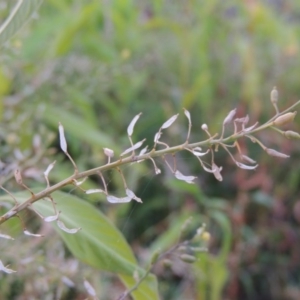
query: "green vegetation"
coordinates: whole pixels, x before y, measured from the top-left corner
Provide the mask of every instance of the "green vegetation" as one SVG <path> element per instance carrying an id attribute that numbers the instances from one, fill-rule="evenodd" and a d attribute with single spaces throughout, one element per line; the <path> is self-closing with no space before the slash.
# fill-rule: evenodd
<path id="1" fill-rule="evenodd" d="M 300 6 L 296 1 L 160 1 L 113 0 L 109 1 L 70 1 L 48 0 L 40 5 L 40 1 L 24 1 L 22 10 L 16 16 L 18 21 L 1 35 L 0 94 L 1 182 L 21 203 L 31 195 L 14 181 L 14 172 L 18 167 L 22 172 L 23 183 L 37 193 L 46 187 L 43 171 L 56 159 L 56 165 L 48 176 L 52 185 L 72 176 L 73 166 L 60 149 L 58 122 L 63 124 L 70 153 L 80 172 L 106 164 L 107 160 L 102 148 L 113 149 L 117 158 L 129 145 L 126 129 L 133 117 L 139 113 L 143 113 L 134 129 L 134 143 L 146 138 L 150 148 L 154 136 L 165 121 L 180 112 L 178 120 L 163 133 L 162 140 L 171 146 L 185 143 L 187 133 L 187 120 L 182 111 L 183 107 L 191 113 L 192 127 L 190 142 L 204 140 L 208 137 L 201 127 L 206 122 L 212 135 L 221 129 L 224 118 L 236 107 L 239 119 L 249 113 L 250 124 L 267 122 L 276 113 L 269 100 L 271 88 L 276 85 L 279 92 L 278 106 L 281 112 L 295 103 L 300 95 L 299 77 L 300 61 L 299 56 L 300 26 L 297 12 Z M 241 150 L 260 164 L 254 171 L 239 169 L 221 147 L 215 154 L 216 165 L 223 166 L 221 183 L 210 173 L 205 172 L 189 152 L 176 153 L 177 168 L 184 174 L 198 176 L 193 186 L 174 178 L 162 159 L 155 162 L 162 173 L 156 176 L 151 161 L 121 167 L 127 184 L 144 203 L 109 204 L 104 193 L 86 195 L 78 188 L 67 186 L 52 195 L 62 220 L 68 228 L 83 227 L 78 233 L 71 235 L 49 225 L 28 209 L 19 214 L 29 232 L 43 234 L 44 238 L 23 236 L 21 221 L 14 217 L 0 225 L 0 233 L 15 237 L 14 241 L 0 239 L 0 260 L 18 273 L 0 275 L 0 296 L 6 299 L 37 298 L 81 299 L 89 296 L 83 280 L 90 282 L 100 299 L 117 299 L 151 268 L 151 273 L 132 294 L 135 299 L 205 299 L 209 300 L 228 299 L 298 299 L 300 294 L 299 227 L 299 143 L 268 129 L 255 135 L 265 146 L 290 155 L 288 159 L 272 157 L 246 138 L 239 141 Z M 209 251 L 196 253 L 197 260 L 194 264 L 183 263 L 179 253 L 164 257 L 158 256 L 185 240 L 190 241 L 189 247 L 208 247 Z M 121 197 L 125 191 L 119 171 L 111 170 L 104 174 L 109 192 Z M 2 24 L 18 1 L 0 1 L 0 20 Z M 91 176 L 81 185 L 85 190 L 104 188 L 100 176 Z M 38 201 L 33 208 L 43 215 L 53 215 L 52 202 Z M 192 240 L 204 222 L 211 237 L 210 242 Z M 3 192 L 0 201 L 0 217 L 7 212 L 12 198 Z M 279 129 L 299 131 L 299 116 L 295 121 Z M 165 257 L 171 260 L 169 269 L 163 266 Z M 39 9 L 29 22 L 25 22 L 35 8 Z M 188 228 L 186 234 L 178 240 L 183 227 Z M 160 249 L 156 262 L 153 256 Z M 233 132 L 229 126 L 226 136 Z"/>

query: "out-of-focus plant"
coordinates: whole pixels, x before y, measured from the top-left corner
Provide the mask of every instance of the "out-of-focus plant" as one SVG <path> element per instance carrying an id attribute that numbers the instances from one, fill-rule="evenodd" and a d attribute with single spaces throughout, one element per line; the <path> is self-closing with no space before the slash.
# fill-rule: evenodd
<path id="1" fill-rule="evenodd" d="M 93 215 L 90 207 L 80 208 L 81 204 L 75 205 L 75 200 L 68 205 L 66 200 L 61 201 L 64 209 L 56 204 L 54 192 L 61 189 L 68 184 L 80 189 L 87 194 L 100 193 L 105 194 L 107 201 L 111 203 L 127 203 L 133 200 L 143 203 L 128 186 L 121 167 L 127 164 L 138 164 L 146 160 L 152 161 L 156 176 L 162 172 L 157 166 L 155 159 L 160 158 L 177 179 L 193 185 L 196 176 L 184 175 L 177 169 L 176 153 L 182 151 L 188 151 L 198 160 L 200 165 L 205 171 L 213 174 L 217 180 L 222 181 L 222 168 L 215 163 L 214 154 L 220 148 L 224 149 L 239 168 L 249 170 L 257 169 L 257 163 L 240 150 L 239 139 L 247 138 L 254 143 L 258 144 L 268 155 L 287 159 L 289 156 L 276 150 L 266 147 L 254 134 L 260 131 L 271 128 L 288 138 L 299 139 L 300 135 L 296 132 L 290 130 L 286 131 L 281 130 L 277 127 L 292 123 L 297 111 L 290 112 L 300 101 L 299 101 L 281 113 L 278 108 L 278 93 L 275 87 L 271 93 L 271 100 L 276 112 L 270 120 L 259 126 L 257 122 L 247 128 L 249 116 L 237 118 L 235 108 L 225 117 L 219 139 L 217 134 L 211 135 L 206 124 L 202 124 L 202 129 L 208 136 L 207 140 L 191 143 L 190 138 L 192 123 L 190 112 L 184 109 L 184 113 L 188 121 L 187 137 L 184 143 L 176 146 L 170 146 L 161 140 L 163 131 L 171 126 L 176 121 L 178 114 L 173 116 L 163 123 L 154 137 L 153 144 L 148 151 L 149 145 L 145 147 L 136 155 L 136 150 L 140 149 L 146 140 L 144 139 L 134 144 L 133 139 L 133 132 L 141 114 L 136 115 L 128 126 L 127 131 L 130 147 L 123 151 L 117 159 L 113 160 L 115 154 L 113 150 L 108 148 L 103 149 L 108 160 L 105 165 L 88 170 L 80 172 L 75 162 L 69 153 L 63 125 L 59 123 L 59 133 L 60 147 L 72 164 L 74 169 L 73 175 L 51 186 L 48 176 L 55 165 L 55 161 L 49 165 L 44 173 L 46 188 L 38 192 L 34 192 L 24 183 L 19 169 L 14 170 L 14 176 L 17 183 L 31 194 L 30 198 L 16 197 L 4 187 L 0 187 L 13 199 L 14 206 L 0 217 L 0 225 L 13 217 L 18 217 L 22 223 L 20 212 L 26 209 L 30 209 L 42 218 L 43 222 L 55 222 L 58 228 L 68 234 L 77 234 L 81 227 L 69 229 L 68 227 L 83 226 L 82 236 L 85 240 L 75 238 L 76 242 L 69 244 L 70 250 L 78 257 L 84 261 L 90 261 L 94 254 L 84 249 L 89 242 L 95 243 L 95 228 L 99 228 L 96 223 L 98 217 Z M 120 274 L 122 279 L 130 289 L 119 298 L 124 300 L 129 293 L 146 293 L 149 299 L 155 297 L 156 289 L 146 280 L 154 264 L 160 256 L 155 254 L 149 267 L 145 271 L 134 268 L 134 259 L 125 241 L 123 241 L 123 247 L 127 248 L 128 256 L 118 252 L 119 242 L 115 245 L 115 239 L 120 241 L 122 238 L 119 233 L 112 228 L 110 235 L 107 229 L 101 234 L 111 236 L 105 243 L 103 238 L 97 239 L 102 244 L 102 253 L 98 267 L 110 270 Z M 103 172 L 113 169 L 120 174 L 126 195 L 122 197 L 111 195 L 107 188 L 107 184 Z M 102 188 L 84 190 L 80 185 L 84 184 L 85 179 L 92 175 L 98 175 L 102 182 Z M 196 246 L 188 247 L 189 241 L 177 244 L 177 245 L 162 256 L 169 254 L 180 248 L 190 248 L 192 252 L 204 251 Z M 183 261 L 191 263 L 197 261 L 193 255 L 185 253 L 179 256 Z M 233 124 L 233 134 L 225 137 L 225 130 L 229 124 Z M 24 234 L 40 238 L 42 235 L 29 232 L 22 224 Z M 7 273 L 14 273 L 12 269 L 6 267 L 0 262 L 1 270 Z M 47 199 L 51 203 L 42 203 L 35 208 L 34 204 L 41 199 Z M 207 234 L 202 229 L 196 234 L 206 240 Z M 239 159 L 234 158 L 231 148 L 236 149 Z M 220 293 L 221 283 L 216 290 L 215 298 Z M 173 161 L 171 165 L 166 156 L 171 155 Z M 105 219 L 99 217 L 106 226 L 110 227 Z M 2 238 L 12 239 L 9 235 L 2 234 Z M 210 162 L 202 159 L 210 154 Z M 137 283 L 131 287 L 133 279 Z M 204 152 L 200 146 L 207 148 Z M 65 238 L 68 245 L 69 238 Z M 153 294 L 149 294 L 152 288 Z M 110 239 L 114 239 L 111 244 Z"/>
<path id="2" fill-rule="evenodd" d="M 171 10 L 159 0 L 154 2 L 153 7 L 137 10 L 134 1 L 111 1 L 100 7 L 96 1 L 85 5 L 79 3 L 70 11 L 69 4 L 51 0 L 48 16 L 37 21 L 40 26 L 33 37 L 28 39 L 24 45 L 22 72 L 15 79 L 15 103 L 25 99 L 28 106 L 38 107 L 31 115 L 40 122 L 55 125 L 60 119 L 70 135 L 68 146 L 79 170 L 93 169 L 95 164 L 88 155 L 79 155 L 84 150 L 84 154 L 91 152 L 103 157 L 99 150 L 99 146 L 112 148 L 119 154 L 125 143 L 121 137 L 116 143 L 114 131 L 122 135 L 126 119 L 140 111 L 144 111 L 145 125 L 136 127 L 135 132 L 140 140 L 151 135 L 161 120 L 183 105 L 193 113 L 195 108 L 202 108 L 192 122 L 194 129 L 200 127 L 203 117 L 211 116 L 210 132 L 216 132 L 228 103 L 225 98 L 237 97 L 241 100 L 238 115 L 249 105 L 253 120 L 257 118 L 266 102 L 260 101 L 264 89 L 275 81 L 281 83 L 281 89 L 295 86 L 295 81 L 285 82 L 286 72 L 279 73 L 279 65 L 272 64 L 268 58 L 273 56 L 284 65 L 297 53 L 296 32 L 292 21 L 288 26 L 284 19 L 274 18 L 274 12 L 260 2 L 251 7 L 237 3 L 218 5 L 218 1 L 209 3 L 196 3 L 194 8 L 188 4 L 179 4 Z M 131 252 L 113 226 L 102 220 L 103 216 L 99 214 L 95 217 L 103 222 L 83 225 L 73 214 L 80 212 L 84 215 L 94 216 L 90 210 L 81 206 L 68 194 L 56 194 L 51 195 L 57 204 L 46 208 L 47 203 L 39 201 L 32 207 L 46 216 L 52 215 L 51 210 L 56 209 L 55 218 L 45 219 L 50 221 L 58 217 L 68 225 L 83 228 L 75 235 L 77 241 L 96 237 L 102 244 L 84 240 L 89 249 L 101 249 L 106 243 L 115 259 L 107 261 L 107 269 L 116 272 L 118 266 L 122 266 L 119 254 L 123 253 L 132 264 L 137 264 Z M 206 273 L 206 282 L 198 271 L 197 278 L 202 285 L 201 292 L 217 300 L 226 278 L 226 259 L 228 252 L 228 238 L 223 241 L 223 247 L 219 257 L 204 252 L 194 266 Z M 235 138 L 249 137 L 249 141 L 262 142 L 261 147 L 269 154 L 285 156 L 266 148 L 267 143 L 256 129 L 276 128 L 266 121 L 266 128 L 256 127 L 252 133 L 258 133 L 258 138 L 242 132 L 246 119 L 237 118 L 230 126 L 236 125 L 238 131 L 224 140 L 222 130 L 218 138 L 206 140 L 200 147 L 207 146 L 207 155 L 213 155 L 218 147 L 230 151 L 228 141 L 237 149 L 237 156 L 230 156 L 239 168 L 241 162 L 246 163 L 245 146 L 235 142 Z M 31 172 L 36 181 L 32 184 L 39 189 L 31 188 L 34 196 L 31 200 L 37 200 L 43 179 L 42 172 L 28 168 L 41 160 L 46 151 L 31 154 L 32 160 L 21 152 L 15 151 L 16 160 L 4 167 L 6 183 L 10 188 L 15 169 L 20 169 L 22 176 L 16 174 L 21 188 Z M 122 173 L 132 190 L 138 190 L 140 185 L 134 182 L 144 170 L 141 163 L 111 173 L 103 172 L 120 165 L 109 164 L 101 168 L 106 185 L 101 187 L 103 199 L 115 199 L 104 188 L 112 179 L 119 184 L 112 192 L 124 186 Z M 180 160 L 183 151 L 197 155 L 201 151 L 179 142 L 185 132 L 173 126 L 172 138 L 176 141 L 171 145 L 181 145 L 159 150 L 158 155 L 177 152 L 175 164 L 168 170 L 178 178 L 191 180 L 194 176 L 182 178 L 178 170 L 185 170 L 185 164 Z M 67 177 L 72 188 L 79 172 L 70 177 L 66 173 L 66 162 L 58 155 L 56 166 L 49 175 L 54 183 L 62 182 Z M 130 279 L 122 276 L 124 281 L 131 279 L 127 293 L 148 271 L 125 263 Z M 92 258 L 83 255 L 80 244 L 75 255 L 83 261 L 102 269 L 105 260 L 84 249 Z M 156 162 L 170 164 L 167 154 L 162 161 L 150 151 L 141 157 L 137 156 L 114 160 L 130 165 L 132 159 L 156 159 Z M 254 33 L 272 36 L 272 43 L 263 44 L 262 51 L 253 51 L 252 38 L 261 38 Z M 217 164 L 213 156 L 208 161 L 198 157 L 200 164 L 220 179 L 219 169 L 212 167 Z M 224 214 L 210 214 L 224 231 L 224 235 L 229 236 Z M 154 99 L 170 98 L 170 102 L 161 102 L 162 111 L 155 110 L 155 119 L 151 110 Z M 96 191 L 101 183 L 101 177 L 97 173 L 96 185 L 87 180 L 85 191 Z M 73 236 L 57 231 L 62 235 L 70 249 L 77 250 Z M 120 242 L 114 245 L 103 235 L 98 236 L 97 228 L 101 228 Z M 40 130 L 34 140 L 35 150 L 41 150 L 39 140 L 46 138 Z M 244 37 L 231 44 L 236 46 L 233 52 L 227 51 L 228 41 L 235 39 L 238 34 Z M 27 194 L 18 195 L 12 194 L 21 205 L 28 200 Z M 105 133 L 96 129 L 98 116 L 95 111 L 99 112 Z M 285 137 L 297 137 L 297 134 L 277 129 Z M 18 52 L 18 39 L 13 45 L 4 50 Z M 43 48 L 49 36 L 53 37 L 51 47 Z M 81 140 L 89 143 L 92 148 L 81 149 Z M 167 31 L 171 36 L 166 43 L 161 43 Z M 279 43 L 284 43 L 284 52 L 278 51 Z M 19 130 L 13 127 L 12 142 Z M 26 148 L 31 141 L 31 135 L 27 133 Z M 70 218 L 66 215 L 73 205 L 74 209 Z M 210 99 L 224 99 L 224 105 Z M 81 236 L 82 232 L 93 232 L 90 236 Z M 50 177 L 49 182 L 49 194 L 53 192 Z M 51 23 L 57 23 L 56 29 L 50 29 Z M 228 63 L 222 66 L 218 62 L 223 59 Z M 132 280 L 132 270 L 139 269 Z M 235 31 L 231 37 L 226 34 L 229 30 Z M 290 112 L 285 118 L 289 119 L 294 116 Z M 58 190 L 68 186 L 57 185 Z M 238 74 L 238 80 L 230 74 Z M 129 110 L 120 109 L 121 104 Z M 113 153 L 107 148 L 105 154 Z M 48 100 L 40 104 L 41 98 Z M 127 194 L 122 200 L 131 198 Z M 141 285 L 137 291 L 146 288 Z M 28 1 L 18 1 L 24 5 Z M 146 101 L 133 101 L 142 98 Z M 16 122 L 23 123 L 20 117 Z M 60 10 L 60 15 L 53 7 Z M 125 172 L 131 170 L 130 176 Z M 109 124 L 116 123 L 116 127 Z"/>

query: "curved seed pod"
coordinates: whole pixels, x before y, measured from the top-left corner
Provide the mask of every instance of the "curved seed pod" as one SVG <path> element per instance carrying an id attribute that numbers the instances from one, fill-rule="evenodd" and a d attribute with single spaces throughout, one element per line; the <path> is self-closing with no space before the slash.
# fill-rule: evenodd
<path id="1" fill-rule="evenodd" d="M 65 232 L 69 233 L 70 234 L 74 234 L 78 232 L 78 231 L 82 229 L 80 227 L 78 228 L 73 228 L 71 229 L 67 228 L 63 222 L 59 220 L 56 221 L 58 222 L 56 222 L 59 228 Z"/>
<path id="2" fill-rule="evenodd" d="M 225 125 L 232 122 L 233 119 L 236 113 L 236 109 L 232 110 L 231 110 L 226 117 L 223 122 L 223 125 Z"/>
<path id="3" fill-rule="evenodd" d="M 59 134 L 60 142 L 60 146 L 62 150 L 62 151 L 66 153 L 67 151 L 67 144 L 66 139 L 64 133 L 64 129 L 61 123 L 59 121 Z"/>
<path id="4" fill-rule="evenodd" d="M 134 128 L 135 125 L 142 113 L 138 113 L 140 114 L 136 115 L 130 123 L 127 129 L 128 136 L 132 136 Z"/>
<path id="5" fill-rule="evenodd" d="M 300 139 L 300 134 L 296 132 L 292 131 L 285 131 L 284 134 L 288 139 Z"/>
<path id="6" fill-rule="evenodd" d="M 182 180 L 190 184 L 194 184 L 193 180 L 197 178 L 198 177 L 192 176 L 186 176 L 182 174 L 182 173 L 177 170 L 175 173 L 176 174 L 174 174 L 177 179 Z"/>
<path id="7" fill-rule="evenodd" d="M 131 147 L 127 149 L 119 155 L 122 156 L 123 156 L 141 147 L 144 142 L 146 139 L 143 140 L 139 142 L 138 142 Z"/>
<path id="8" fill-rule="evenodd" d="M 293 121 L 295 116 L 298 113 L 295 111 L 293 112 L 289 112 L 276 118 L 273 122 L 274 125 L 276 126 L 280 126 L 284 125 Z"/>
<path id="9" fill-rule="evenodd" d="M 187 263 L 193 263 L 197 260 L 196 257 L 193 256 L 188 254 L 182 254 L 179 256 L 181 260 Z"/>
<path id="10" fill-rule="evenodd" d="M 289 158 L 290 156 L 283 153 L 277 151 L 273 149 L 266 148 L 265 150 L 269 155 L 282 158 Z"/>
<path id="11" fill-rule="evenodd" d="M 172 124 L 177 118 L 179 114 L 177 114 L 173 116 L 166 121 L 161 127 L 161 129 L 165 129 L 172 125 Z"/>

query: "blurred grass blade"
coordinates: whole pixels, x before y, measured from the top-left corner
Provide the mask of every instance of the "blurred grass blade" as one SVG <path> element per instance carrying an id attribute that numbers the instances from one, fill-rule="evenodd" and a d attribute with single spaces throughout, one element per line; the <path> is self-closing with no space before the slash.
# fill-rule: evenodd
<path id="1" fill-rule="evenodd" d="M 26 22 L 30 17 L 38 8 L 42 2 L 44 0 L 19 0 L 4 23 L 1 25 L 0 30 L 0 46 L 3 44 L 17 32 Z"/>

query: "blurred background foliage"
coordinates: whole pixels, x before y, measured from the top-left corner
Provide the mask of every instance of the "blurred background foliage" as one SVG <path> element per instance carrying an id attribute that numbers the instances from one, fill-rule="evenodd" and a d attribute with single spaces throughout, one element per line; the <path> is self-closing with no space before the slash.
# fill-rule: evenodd
<path id="1" fill-rule="evenodd" d="M 27 184 L 32 187 L 44 185 L 42 173 L 51 160 L 58 160 L 50 179 L 55 183 L 71 174 L 72 166 L 59 151 L 57 135 L 58 120 L 63 123 L 67 136 L 69 149 L 80 170 L 96 167 L 106 162 L 102 147 L 112 148 L 117 155 L 129 146 L 125 128 L 137 113 L 144 112 L 134 131 L 135 142 L 146 137 L 149 145 L 162 122 L 185 108 L 191 112 L 193 124 L 191 142 L 206 138 L 200 124 L 207 123 L 212 133 L 219 132 L 224 118 L 231 109 L 237 107 L 239 117 L 249 113 L 251 122 L 264 122 L 275 114 L 269 100 L 269 92 L 275 84 L 280 92 L 279 105 L 282 110 L 296 101 L 300 94 L 299 76 L 300 64 L 300 2 L 289 0 L 208 1 L 200 0 L 175 1 L 111 0 L 94 1 L 80 0 L 71 1 L 49 0 L 44 2 L 31 21 L 1 49 L 0 82 L 1 152 L 3 184 L 12 191 L 20 190 L 9 179 L 17 165 L 21 166 Z M 196 264 L 188 268 L 175 261 L 172 273 L 157 267 L 161 299 L 279 299 L 300 299 L 300 260 L 299 143 L 284 139 L 269 131 L 258 134 L 265 144 L 291 155 L 291 159 L 283 160 L 268 156 L 256 145 L 244 141 L 240 144 L 248 154 L 259 162 L 259 168 L 254 172 L 237 169 L 226 153 L 219 152 L 216 159 L 223 168 L 224 180 L 220 184 L 209 174 L 205 173 L 190 155 L 176 154 L 178 167 L 185 174 L 198 175 L 197 186 L 190 186 L 174 180 L 167 171 L 155 177 L 153 167 L 147 163 L 124 167 L 128 185 L 143 200 L 144 204 L 108 205 L 104 198 L 92 196 L 87 197 L 76 191 L 67 191 L 85 198 L 99 208 L 120 228 L 142 264 L 159 245 L 164 250 L 176 243 L 181 224 L 192 214 L 196 224 L 206 223 L 212 236 L 209 254 L 202 254 Z M 3 246 L 15 260 L 19 260 L 35 248 L 34 260 L 40 262 L 38 266 L 27 264 L 18 279 L 7 276 L 0 277 L 0 289 L 8 299 L 30 299 L 19 295 L 40 295 L 36 287 L 41 277 L 34 273 L 34 268 L 46 268 L 38 271 L 48 277 L 44 286 L 50 298 L 62 288 L 61 274 L 55 270 L 55 265 L 65 265 L 69 276 L 75 281 L 92 274 L 102 299 L 113 299 L 110 290 L 120 284 L 109 274 L 101 274 L 84 266 L 72 270 L 77 263 L 57 237 L 51 235 L 42 243 L 33 244 L 32 240 L 17 239 L 11 250 L 11 243 Z M 162 137 L 171 146 L 184 141 L 187 133 L 187 123 L 182 113 L 179 119 Z M 122 195 L 122 182 L 117 172 L 107 172 L 108 189 Z M 0 1 L 0 21 L 4 21 L 16 1 Z M 64 299 L 82 299 L 75 287 L 68 289 L 65 284 Z M 99 187 L 99 178 L 90 178 L 85 187 Z M 8 222 L 2 227 L 9 231 L 18 226 Z M 300 130 L 298 117 L 292 130 Z M 161 160 L 158 167 L 165 169 Z M 39 255 L 41 247 L 45 254 Z"/>

